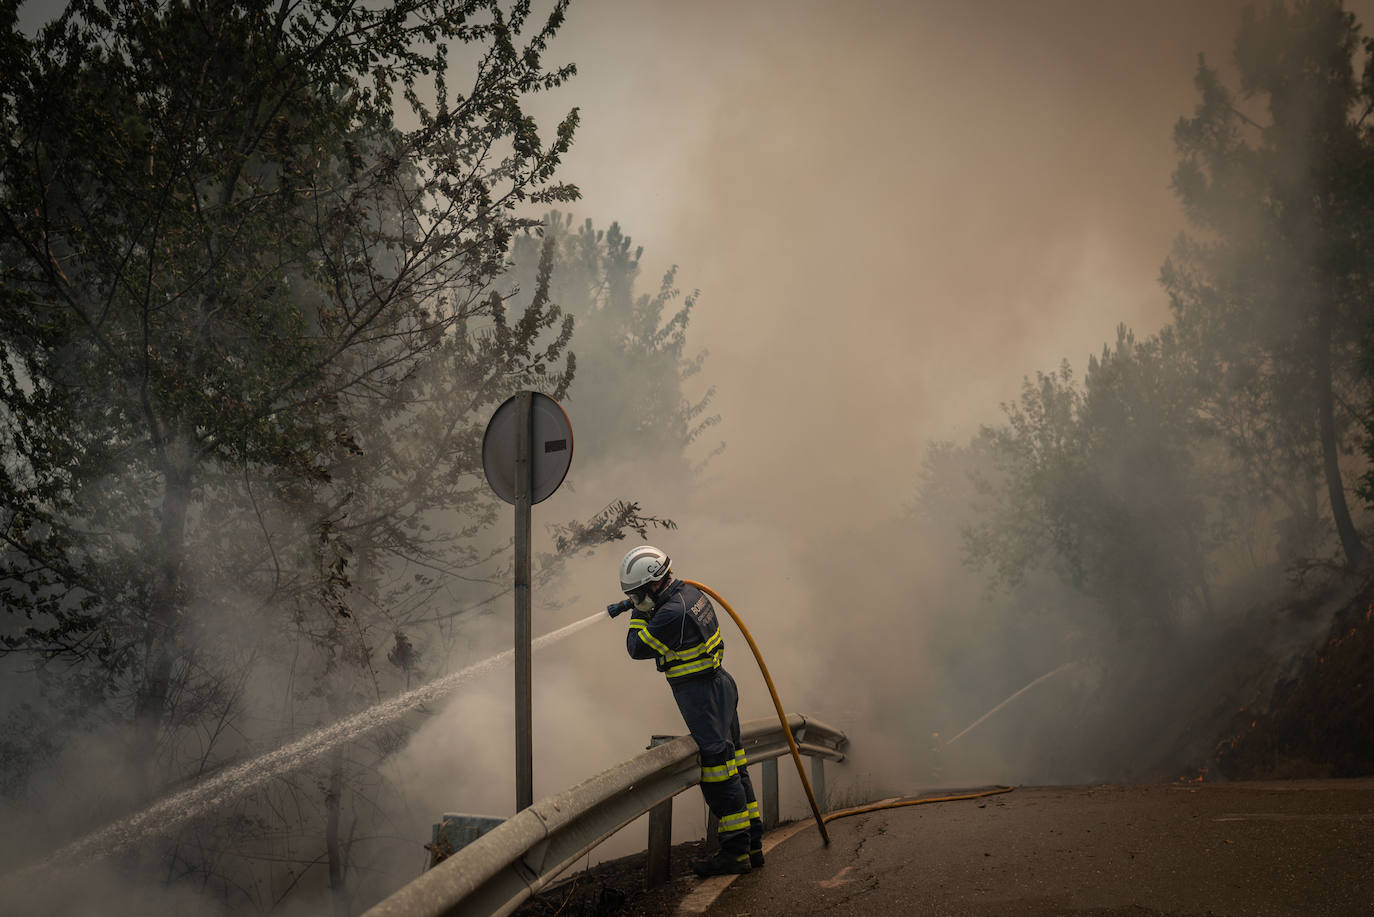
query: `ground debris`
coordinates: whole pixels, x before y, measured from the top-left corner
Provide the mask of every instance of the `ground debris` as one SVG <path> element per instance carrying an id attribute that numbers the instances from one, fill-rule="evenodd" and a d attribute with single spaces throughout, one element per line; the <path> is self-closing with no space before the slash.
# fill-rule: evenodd
<path id="1" fill-rule="evenodd" d="M 565 878 L 552 887 L 533 897 L 514 912 L 513 917 L 666 917 L 675 913 L 679 899 L 698 882 L 690 868 L 691 861 L 705 856 L 703 841 L 678 844 L 672 849 L 668 882 L 664 885 L 651 889 L 646 887 L 647 853 L 643 852 L 603 862 Z"/>
<path id="2" fill-rule="evenodd" d="M 1229 734 L 1220 739 L 1209 767 L 1200 768 L 1199 780 L 1210 770 L 1230 780 L 1353 777 L 1374 775 L 1374 733 L 1368 726 L 1374 722 L 1374 584 L 1369 584 L 1336 616 L 1327 640 L 1300 663 L 1293 675 L 1276 686 L 1266 712 L 1240 712 Z"/>

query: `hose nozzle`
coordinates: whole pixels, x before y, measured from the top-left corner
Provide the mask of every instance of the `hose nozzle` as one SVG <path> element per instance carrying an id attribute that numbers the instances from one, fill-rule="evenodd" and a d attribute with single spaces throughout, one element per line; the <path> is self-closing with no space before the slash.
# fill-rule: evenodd
<path id="1" fill-rule="evenodd" d="M 627 598 L 619 602 L 607 606 L 607 612 L 610 617 L 613 618 L 624 612 L 631 610 L 634 606 L 633 600 Z"/>

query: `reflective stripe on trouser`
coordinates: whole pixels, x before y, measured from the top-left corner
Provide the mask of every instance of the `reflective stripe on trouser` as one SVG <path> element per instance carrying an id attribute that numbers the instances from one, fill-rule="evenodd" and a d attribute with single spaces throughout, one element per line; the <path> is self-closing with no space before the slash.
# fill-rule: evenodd
<path id="1" fill-rule="evenodd" d="M 750 846 L 753 823 L 748 804 L 753 800 L 752 789 L 747 783 L 747 771 L 738 763 L 742 758 L 737 709 L 738 695 L 734 681 L 724 669 L 716 669 L 708 675 L 673 683 L 673 694 L 688 729 L 699 747 L 702 772 L 701 791 L 712 814 L 720 822 L 719 835 L 721 850 L 732 856 L 747 855 Z M 758 840 L 761 844 L 761 821 Z"/>
<path id="2" fill-rule="evenodd" d="M 718 766 L 731 768 L 730 774 L 723 780 L 704 781 L 700 784 L 701 792 L 712 814 L 718 821 L 717 829 L 721 850 L 735 857 L 747 853 L 750 847 L 751 816 L 742 781 L 732 762 Z M 704 773 L 714 765 L 703 765 Z"/>
<path id="3" fill-rule="evenodd" d="M 747 757 L 740 743 L 740 738 L 737 718 L 733 726 L 732 741 L 736 749 L 733 761 L 745 791 L 749 821 L 750 850 L 761 852 L 764 829 L 759 805 L 747 771 Z"/>
<path id="4" fill-rule="evenodd" d="M 748 830 L 749 840 L 749 849 L 755 851 L 761 851 L 764 828 L 759 804 L 756 798 L 752 784 L 744 767 L 739 767 L 738 771 L 746 798 L 746 809 L 749 816 Z"/>
<path id="5" fill-rule="evenodd" d="M 722 835 L 738 832 L 746 832 L 749 826 L 750 818 L 747 808 L 718 819 L 718 833 Z"/>
<path id="6" fill-rule="evenodd" d="M 737 775 L 738 771 L 734 760 L 721 765 L 709 766 L 701 766 L 701 782 L 706 783 L 724 782 Z"/>

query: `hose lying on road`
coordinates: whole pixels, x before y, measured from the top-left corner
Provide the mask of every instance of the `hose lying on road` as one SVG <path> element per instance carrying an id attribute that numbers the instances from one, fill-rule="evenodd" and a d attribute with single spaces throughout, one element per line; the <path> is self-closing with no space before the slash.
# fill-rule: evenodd
<path id="1" fill-rule="evenodd" d="M 869 804 L 835 811 L 825 815 L 821 821 L 828 823 L 834 819 L 886 809 L 924 804 L 981 798 L 1010 792 L 1015 788 L 1008 786 L 997 786 L 995 788 L 963 794 L 929 797 L 907 798 L 894 801 Z"/>

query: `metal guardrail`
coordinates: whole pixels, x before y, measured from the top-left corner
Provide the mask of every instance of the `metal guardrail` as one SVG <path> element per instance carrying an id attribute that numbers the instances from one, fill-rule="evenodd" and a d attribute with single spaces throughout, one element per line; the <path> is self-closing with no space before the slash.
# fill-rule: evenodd
<path id="1" fill-rule="evenodd" d="M 700 781 L 697 745 L 689 735 L 652 748 L 569 789 L 535 802 L 374 906 L 363 917 L 439 917 L 444 914 L 496 917 L 510 913 L 530 896 L 542 890 L 573 863 L 620 828 Z M 845 734 L 816 720 L 793 713 L 787 721 L 802 754 L 842 761 Z M 754 720 L 741 725 L 742 744 L 750 765 L 790 753 L 781 724 L 775 718 Z"/>

